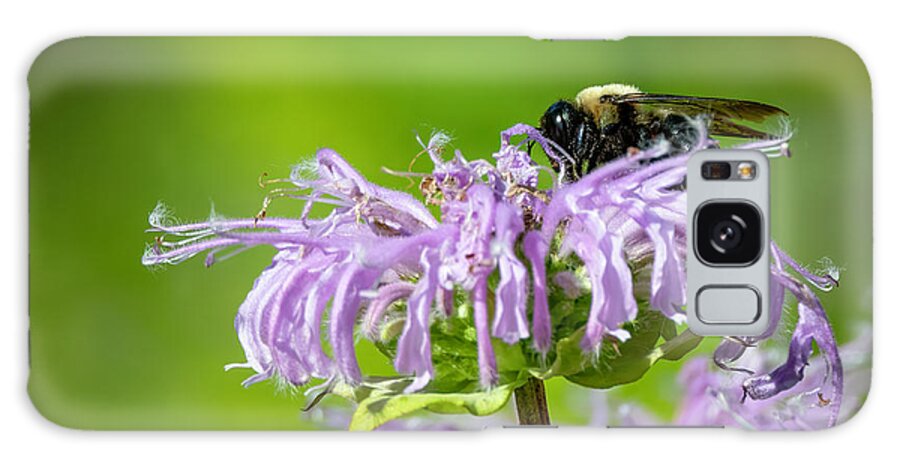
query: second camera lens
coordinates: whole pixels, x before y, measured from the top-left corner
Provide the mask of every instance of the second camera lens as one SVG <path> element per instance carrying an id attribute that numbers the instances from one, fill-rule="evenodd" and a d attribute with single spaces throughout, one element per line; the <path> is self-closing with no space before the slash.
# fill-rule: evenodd
<path id="1" fill-rule="evenodd" d="M 730 178 L 732 171 L 730 163 L 718 161 L 711 161 L 703 163 L 701 170 L 702 177 L 707 180 L 726 180 Z"/>

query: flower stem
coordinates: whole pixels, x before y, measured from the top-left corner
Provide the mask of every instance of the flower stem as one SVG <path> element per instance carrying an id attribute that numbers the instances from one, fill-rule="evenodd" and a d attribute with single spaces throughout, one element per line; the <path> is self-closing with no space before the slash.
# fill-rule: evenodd
<path id="1" fill-rule="evenodd" d="M 530 377 L 525 384 L 517 388 L 514 392 L 518 421 L 519 425 L 550 425 L 549 413 L 544 385 L 543 381 L 537 378 Z"/>

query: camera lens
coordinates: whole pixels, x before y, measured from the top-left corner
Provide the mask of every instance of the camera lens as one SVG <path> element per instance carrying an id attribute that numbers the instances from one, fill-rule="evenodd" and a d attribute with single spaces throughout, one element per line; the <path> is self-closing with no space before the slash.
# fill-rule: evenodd
<path id="1" fill-rule="evenodd" d="M 695 228 L 694 246 L 697 256 L 708 265 L 750 265 L 758 259 L 762 250 L 762 221 L 758 208 L 747 202 L 709 202 L 698 208 L 695 218 Z"/>
<path id="2" fill-rule="evenodd" d="M 702 163 L 701 174 L 704 179 L 709 180 L 726 180 L 730 178 L 732 171 L 730 163 L 718 161 L 710 161 Z"/>
<path id="3" fill-rule="evenodd" d="M 714 227 L 710 234 L 712 242 L 714 248 L 723 253 L 736 248 L 740 245 L 742 237 L 742 228 L 739 217 L 735 216 L 733 218 L 720 221 Z"/>

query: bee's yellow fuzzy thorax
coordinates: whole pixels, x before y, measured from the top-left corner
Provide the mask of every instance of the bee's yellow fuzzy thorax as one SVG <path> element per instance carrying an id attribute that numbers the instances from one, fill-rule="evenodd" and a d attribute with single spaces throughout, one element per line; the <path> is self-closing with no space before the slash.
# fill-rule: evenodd
<path id="1" fill-rule="evenodd" d="M 617 121 L 617 115 L 613 106 L 609 104 L 605 104 L 601 103 L 601 97 L 608 96 L 622 95 L 636 93 L 641 93 L 640 89 L 632 85 L 616 83 L 602 85 L 589 87 L 582 90 L 577 94 L 575 100 L 576 106 L 585 110 L 594 116 L 596 122 L 600 125 Z"/>
<path id="2" fill-rule="evenodd" d="M 641 93 L 640 89 L 632 85 L 617 83 L 612 83 L 598 86 L 594 86 L 583 89 L 576 95 L 576 103 L 583 105 L 591 101 L 595 101 L 603 96 L 616 95 L 622 95 L 634 93 Z"/>

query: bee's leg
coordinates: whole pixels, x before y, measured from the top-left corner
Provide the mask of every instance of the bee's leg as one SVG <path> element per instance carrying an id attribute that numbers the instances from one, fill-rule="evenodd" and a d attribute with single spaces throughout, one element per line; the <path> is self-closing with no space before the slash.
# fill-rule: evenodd
<path id="1" fill-rule="evenodd" d="M 627 156 L 631 144 L 628 143 L 628 138 L 625 133 L 628 129 L 617 123 L 614 123 L 604 126 L 598 142 L 598 148 L 596 149 L 598 160 L 597 164 L 605 163 Z"/>
<path id="2" fill-rule="evenodd" d="M 662 121 L 658 118 L 653 118 L 649 123 L 636 125 L 634 132 L 638 150 L 647 150 L 653 148 L 661 142 L 666 137 L 662 128 Z M 645 159 L 639 162 L 642 165 L 647 165 L 659 160 L 667 157 L 667 155 L 663 155 L 650 160 Z"/>
<path id="3" fill-rule="evenodd" d="M 638 148 L 645 150 L 651 148 L 659 142 L 661 138 L 666 137 L 663 133 L 661 120 L 657 118 L 653 118 L 649 123 L 639 125 L 636 129 L 638 144 Z"/>
<path id="4" fill-rule="evenodd" d="M 577 169 L 579 177 L 583 174 L 588 173 L 600 165 L 600 152 L 599 147 L 600 135 L 592 122 L 588 121 L 584 121 L 578 126 L 575 141 L 576 153 L 573 154 L 579 164 Z"/>

